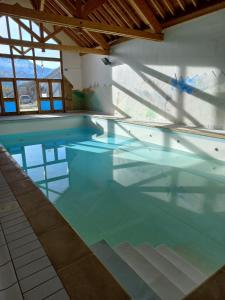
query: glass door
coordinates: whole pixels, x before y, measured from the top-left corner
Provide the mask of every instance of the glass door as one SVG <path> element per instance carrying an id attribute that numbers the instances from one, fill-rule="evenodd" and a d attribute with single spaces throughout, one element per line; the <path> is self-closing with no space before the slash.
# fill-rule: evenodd
<path id="1" fill-rule="evenodd" d="M 19 109 L 21 113 L 38 112 L 37 90 L 37 85 L 35 80 L 32 80 L 28 79 L 26 80 L 18 80 L 16 81 L 17 87 L 17 92 L 19 105 Z"/>
<path id="2" fill-rule="evenodd" d="M 62 95 L 62 84 L 61 80 L 53 80 L 50 79 L 46 80 L 39 80 L 39 103 L 40 101 L 39 108 L 41 113 L 56 112 L 62 112 L 64 111 L 64 107 Z"/>
<path id="3" fill-rule="evenodd" d="M 0 110 L 2 115 L 8 115 L 17 114 L 18 110 L 18 107 L 16 99 L 15 84 L 14 80 L 10 79 L 4 79 L 0 80 Z"/>

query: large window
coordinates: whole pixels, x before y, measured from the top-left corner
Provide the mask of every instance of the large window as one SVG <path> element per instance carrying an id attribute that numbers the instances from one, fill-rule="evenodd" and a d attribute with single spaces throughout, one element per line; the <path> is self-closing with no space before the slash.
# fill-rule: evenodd
<path id="1" fill-rule="evenodd" d="M 44 49 L 15 46 L 0 45 L 0 114 L 13 114 L 37 112 L 42 113 L 63 111 L 64 107 L 62 81 L 62 65 L 61 52 L 57 50 Z M 49 34 L 45 28 L 42 34 L 40 25 L 32 21 L 21 19 L 17 21 L 9 17 L 2 16 L 0 19 L 0 35 L 1 37 L 34 42 L 40 42 L 41 36 L 47 38 Z M 51 37 L 45 43 L 56 44 L 59 43 Z"/>

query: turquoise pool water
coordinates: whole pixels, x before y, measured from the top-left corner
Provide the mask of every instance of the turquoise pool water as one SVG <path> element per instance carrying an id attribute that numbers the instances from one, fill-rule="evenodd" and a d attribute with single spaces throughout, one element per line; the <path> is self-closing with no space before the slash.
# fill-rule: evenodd
<path id="1" fill-rule="evenodd" d="M 0 140 L 21 166 L 41 189 L 72 226 L 89 245 L 104 239 L 112 246 L 127 241 L 135 245 L 147 242 L 154 246 L 165 243 L 209 275 L 225 263 L 225 164 L 218 161 L 202 158 L 198 156 L 176 151 L 172 151 L 152 144 L 147 144 L 132 138 L 102 134 L 88 128 L 80 129 L 70 129 L 54 132 L 43 132 L 32 134 L 25 134 L 2 136 Z"/>

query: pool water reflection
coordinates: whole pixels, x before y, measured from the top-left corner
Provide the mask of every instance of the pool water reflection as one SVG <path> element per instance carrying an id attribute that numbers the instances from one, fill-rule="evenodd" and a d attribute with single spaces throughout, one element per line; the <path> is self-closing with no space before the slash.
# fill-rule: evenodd
<path id="1" fill-rule="evenodd" d="M 198 156 L 176 151 L 172 151 L 152 144 L 147 144 L 131 138 L 109 135 L 100 135 L 87 128 L 66 130 L 57 132 L 47 132 L 34 135 L 28 134 L 9 137 L 2 141 L 15 159 L 86 242 L 90 245 L 104 238 L 112 246 L 128 240 L 133 246 L 147 241 L 153 246 L 165 244 L 172 248 L 195 265 L 209 275 L 225 263 L 225 164 L 214 160 L 207 160 Z"/>

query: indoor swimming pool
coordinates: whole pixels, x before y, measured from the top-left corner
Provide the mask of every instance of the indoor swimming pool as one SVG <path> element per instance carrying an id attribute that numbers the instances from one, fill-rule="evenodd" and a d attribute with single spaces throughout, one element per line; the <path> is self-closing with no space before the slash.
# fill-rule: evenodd
<path id="1" fill-rule="evenodd" d="M 23 169 L 32 179 L 85 242 L 90 246 L 104 239 L 112 247 L 124 242 L 136 245 L 147 243 L 153 246 L 166 245 L 190 262 L 207 275 L 211 274 L 225 263 L 225 237 L 221 228 L 225 228 L 225 163 L 217 160 L 190 153 L 169 149 L 150 143 L 144 142 L 133 137 L 116 135 L 85 126 L 78 128 L 70 128 L 62 130 L 30 133 L 20 133 L 1 136 L 0 141 Z"/>

